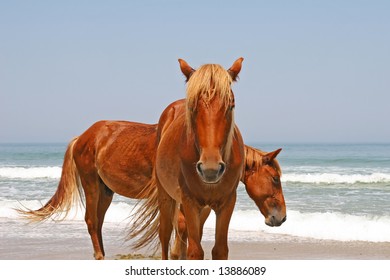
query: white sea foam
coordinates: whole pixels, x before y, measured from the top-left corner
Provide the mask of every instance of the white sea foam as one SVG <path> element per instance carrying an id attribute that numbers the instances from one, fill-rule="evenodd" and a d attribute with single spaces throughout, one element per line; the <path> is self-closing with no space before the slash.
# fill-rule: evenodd
<path id="1" fill-rule="evenodd" d="M 282 182 L 309 183 L 318 184 L 347 183 L 345 184 L 364 183 L 377 183 L 390 182 L 390 173 L 350 174 L 326 173 L 318 173 L 314 172 L 312 173 L 284 173 L 282 177 Z M 58 179 L 61 177 L 61 167 L 57 166 L 48 166 L 44 167 L 0 167 L 0 177 L 14 179 L 37 179 L 41 178 Z"/>
<path id="2" fill-rule="evenodd" d="M 338 213 L 303 213 L 296 211 L 289 211 L 288 216 L 288 220 L 285 225 L 279 228 L 267 228 L 266 231 L 272 233 L 281 233 L 304 237 L 310 237 L 318 239 L 329 239 L 345 241 L 362 241 L 385 242 L 390 242 L 390 216 L 360 216 Z"/>
<path id="3" fill-rule="evenodd" d="M 235 233 L 230 235 L 231 240 L 262 240 L 265 235 L 276 237 L 281 234 L 285 236 L 346 241 L 390 242 L 390 216 L 362 216 L 350 215 L 339 213 L 304 213 L 297 211 L 290 210 L 287 214 L 287 220 L 281 227 L 269 227 L 265 225 L 264 218 L 258 210 L 236 210 L 233 214 L 230 226 L 230 230 Z M 106 214 L 105 223 L 120 223 L 127 227 L 128 219 L 134 206 L 121 202 L 116 202 L 111 205 Z M 43 205 L 38 201 L 0 201 L 0 202 L 0 218 L 4 218 L 19 219 L 20 218 L 14 209 L 22 205 L 32 209 L 37 209 Z M 73 208 L 65 220 L 68 221 L 84 221 L 84 209 Z M 215 216 L 212 212 L 205 225 L 205 230 L 210 231 L 214 231 L 215 225 Z"/>
<path id="4" fill-rule="evenodd" d="M 20 218 L 20 217 L 15 209 L 30 209 L 34 210 L 39 209 L 47 201 L 29 200 L 16 201 L 14 200 L 0 200 L 0 218 Z M 107 212 L 105 217 L 105 221 L 110 222 L 121 222 L 126 221 L 129 217 L 134 207 L 134 206 L 128 204 L 123 202 L 116 202 L 111 205 Z M 80 221 L 84 221 L 85 209 L 81 205 L 72 207 L 67 216 L 65 220 L 69 221 L 73 220 Z M 57 217 L 60 219 L 62 216 Z"/>
<path id="5" fill-rule="evenodd" d="M 324 173 L 313 172 L 311 173 L 301 173 L 284 173 L 282 177 L 282 182 L 309 183 L 319 184 L 326 183 L 324 184 L 341 183 L 351 184 L 358 183 L 377 183 L 390 182 L 390 173 L 383 173 L 355 174 Z M 37 179 L 42 178 L 59 179 L 61 176 L 61 167 L 57 166 L 48 166 L 44 167 L 0 167 L 0 177 L 15 179 Z"/>
<path id="6" fill-rule="evenodd" d="M 377 183 L 390 182 L 390 174 L 383 173 L 361 174 L 348 174 L 326 173 L 310 173 L 306 174 L 293 173 L 289 174 L 285 174 L 281 177 L 283 182 L 310 183 L 318 184 L 325 183 L 325 184 L 340 183 L 352 184 L 359 183 Z"/>
<path id="7" fill-rule="evenodd" d="M 0 177 L 6 178 L 17 179 L 32 179 L 45 178 L 56 179 L 60 178 L 61 174 L 62 168 L 57 166 L 48 166 L 46 167 L 1 167 L 0 170 Z"/>
<path id="8" fill-rule="evenodd" d="M 301 237 L 345 241 L 359 241 L 386 242 L 390 242 L 390 216 L 380 217 L 360 216 L 350 215 L 339 213 L 302 213 L 298 211 L 288 211 L 287 216 L 287 221 L 279 227 L 269 227 L 265 225 L 263 216 L 257 211 L 234 211 L 229 229 L 242 232 L 240 235 L 242 239 L 249 238 L 256 239 L 256 231 L 261 236 L 265 233 L 280 234 Z M 211 215 L 205 225 L 206 228 L 214 228 L 215 222 L 215 216 Z M 245 232 L 249 233 L 247 236 Z"/>

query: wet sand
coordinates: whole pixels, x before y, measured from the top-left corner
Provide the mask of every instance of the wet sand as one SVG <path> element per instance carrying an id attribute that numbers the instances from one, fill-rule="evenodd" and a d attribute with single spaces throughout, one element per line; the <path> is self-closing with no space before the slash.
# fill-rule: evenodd
<path id="1" fill-rule="evenodd" d="M 13 234 L 9 234 L 9 228 L 5 231 L 0 231 L 0 260 L 93 260 L 92 244 L 84 224 L 80 223 L 76 228 L 74 223 L 63 222 L 59 223 L 46 223 L 33 226 L 10 222 L 2 223 L 0 227 L 14 227 Z M 291 237 L 287 238 L 281 235 L 264 241 L 245 241 L 241 242 L 235 241 L 229 241 L 229 259 L 238 260 L 355 260 L 390 260 L 390 242 L 371 242 L 351 241 L 347 242 Z M 153 251 L 145 249 L 136 252 L 130 248 L 130 243 L 124 241 L 124 233 L 122 228 L 109 227 L 104 230 L 103 236 L 105 244 L 106 258 L 111 260 L 118 259 L 122 256 L 150 259 L 159 257 L 159 254 L 152 258 Z M 211 250 L 214 242 L 204 240 L 205 259 L 211 259 Z M 62 232 L 61 236 L 55 232 Z"/>

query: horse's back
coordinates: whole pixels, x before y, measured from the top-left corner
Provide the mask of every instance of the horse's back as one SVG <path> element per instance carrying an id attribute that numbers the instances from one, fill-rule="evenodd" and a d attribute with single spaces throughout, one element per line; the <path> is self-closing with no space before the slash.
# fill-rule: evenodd
<path id="1" fill-rule="evenodd" d="M 99 121 L 94 124 L 81 135 L 78 140 L 75 147 L 77 156 L 75 160 L 80 170 L 86 175 L 98 177 L 103 181 L 108 188 L 117 193 L 129 197 L 136 197 L 151 177 L 156 148 L 157 125 L 144 124 L 140 123 L 124 121 Z"/>

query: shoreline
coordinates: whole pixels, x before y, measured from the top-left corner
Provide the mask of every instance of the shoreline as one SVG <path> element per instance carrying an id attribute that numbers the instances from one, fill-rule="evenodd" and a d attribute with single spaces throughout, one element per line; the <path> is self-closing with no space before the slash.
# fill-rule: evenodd
<path id="1" fill-rule="evenodd" d="M 0 260 L 93 260 L 93 248 L 85 224 L 64 221 L 59 223 L 28 224 L 15 220 L 9 220 L 5 222 L 1 218 L 0 223 Z M 343 241 L 323 240 L 273 234 L 264 234 L 272 236 L 259 241 L 239 241 L 233 240 L 229 241 L 229 259 L 234 260 L 390 260 L 390 242 Z M 113 224 L 103 229 L 104 246 L 107 260 L 113 260 L 118 259 L 122 256 L 140 259 L 156 259 L 151 257 L 152 251 L 145 249 L 135 251 L 130 248 L 131 242 L 125 242 L 125 232 L 122 224 Z M 206 260 L 210 260 L 213 243 L 208 235 L 202 243 Z"/>
<path id="2" fill-rule="evenodd" d="M 377 243 L 371 242 L 340 241 L 318 240 L 315 242 L 310 242 L 306 241 L 297 243 L 293 242 L 281 242 L 277 243 L 261 242 L 240 242 L 234 241 L 229 243 L 229 260 L 390 260 L 390 242 L 381 242 Z M 146 254 L 138 254 L 134 254 L 115 256 L 112 259 L 145 259 L 149 260 L 157 258 Z M 205 260 L 211 260 L 211 256 L 212 242 L 207 242 L 203 244 L 205 252 Z"/>

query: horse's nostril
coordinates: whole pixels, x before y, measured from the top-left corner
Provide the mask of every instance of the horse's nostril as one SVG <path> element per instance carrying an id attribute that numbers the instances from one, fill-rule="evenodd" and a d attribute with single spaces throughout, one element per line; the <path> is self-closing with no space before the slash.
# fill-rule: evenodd
<path id="1" fill-rule="evenodd" d="M 203 174 L 202 165 L 201 161 L 200 163 L 199 161 L 196 165 L 197 172 L 200 174 Z"/>
<path id="2" fill-rule="evenodd" d="M 226 166 L 224 163 L 219 163 L 219 174 L 223 174 L 225 170 Z"/>

